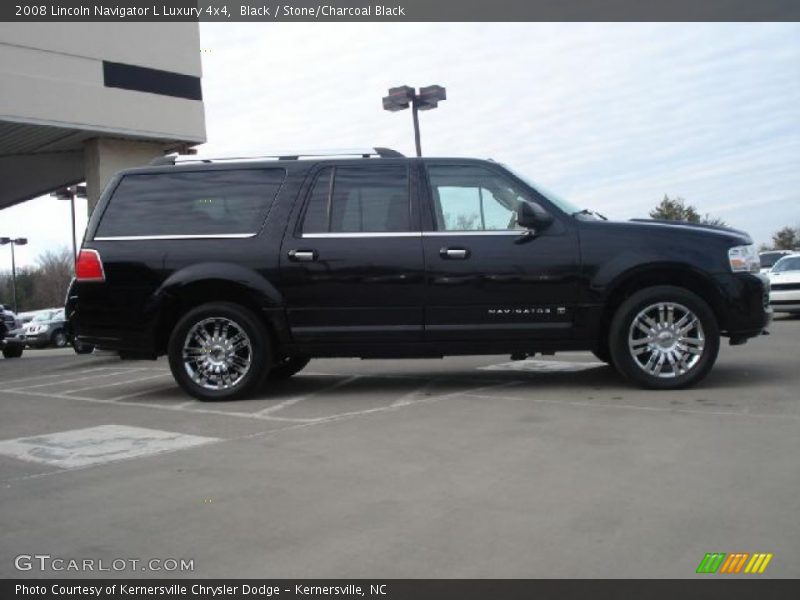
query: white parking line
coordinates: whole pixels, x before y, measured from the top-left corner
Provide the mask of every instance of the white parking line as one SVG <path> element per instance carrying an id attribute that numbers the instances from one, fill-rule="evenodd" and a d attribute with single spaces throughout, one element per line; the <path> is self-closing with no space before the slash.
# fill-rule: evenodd
<path id="1" fill-rule="evenodd" d="M 291 398 L 251 414 L 260 415 L 268 415 L 293 405 L 320 394 L 328 392 L 346 385 L 360 378 L 360 376 L 355 375 L 315 391 L 308 394 Z"/>
<path id="2" fill-rule="evenodd" d="M 58 377 L 63 377 L 65 373 L 59 372 L 46 374 L 35 376 L 2 381 L 3 385 L 18 383 L 23 383 L 29 381 L 40 381 L 45 378 Z M 71 371 L 71 374 L 82 374 L 104 370 L 108 370 L 110 367 L 97 367 L 90 369 L 86 369 L 78 371 Z"/>
<path id="3" fill-rule="evenodd" d="M 149 388 L 135 392 L 119 395 L 105 400 L 107 400 L 114 403 L 131 398 L 138 397 L 160 392 L 173 391 L 177 389 L 177 385 L 173 383 L 172 385 L 166 386 L 161 386 L 154 388 Z M 196 404 L 196 401 L 191 400 L 180 404 L 177 406 L 187 406 Z"/>
<path id="4" fill-rule="evenodd" d="M 19 388 L 6 389 L 7 392 L 17 392 L 30 390 L 32 389 L 81 381 L 100 378 L 110 377 L 120 375 L 124 375 L 125 371 L 115 372 L 117 371 L 104 374 L 96 374 L 69 379 L 48 382 L 34 385 L 26 386 Z"/>
<path id="5" fill-rule="evenodd" d="M 276 417 L 268 415 L 259 415 L 255 413 L 245 413 L 230 411 L 196 408 L 188 408 L 185 403 L 177 404 L 158 404 L 142 402 L 133 402 L 115 399 L 102 399 L 83 396 L 59 394 L 24 390 L 14 390 L 15 394 L 25 395 L 44 398 L 53 398 L 118 406 L 143 407 L 163 410 L 185 412 L 189 413 L 210 414 L 240 418 L 258 419 L 268 421 L 309 422 L 315 419 Z M 120 398 L 128 398 L 154 392 L 150 390 L 124 396 Z"/>
<path id="6" fill-rule="evenodd" d="M 169 375 L 169 373 L 159 373 L 161 374 L 135 379 L 127 380 L 94 386 L 65 390 L 60 393 L 64 394 L 69 394 L 116 386 L 142 382 L 158 378 L 162 378 Z"/>

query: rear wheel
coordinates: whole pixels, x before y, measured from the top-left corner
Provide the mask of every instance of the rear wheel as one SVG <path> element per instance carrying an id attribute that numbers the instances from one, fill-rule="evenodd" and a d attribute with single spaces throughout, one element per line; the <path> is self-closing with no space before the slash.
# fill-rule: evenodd
<path id="1" fill-rule="evenodd" d="M 261 385 L 269 371 L 270 355 L 269 341 L 264 324 L 248 309 L 233 303 L 218 302 L 205 304 L 190 311 L 179 320 L 170 337 L 168 348 L 169 363 L 173 376 L 182 389 L 199 400 L 208 401 L 218 401 L 238 399 L 249 395 Z"/>
<path id="2" fill-rule="evenodd" d="M 629 298 L 618 308 L 611 325 L 609 346 L 613 363 L 618 370 L 629 379 L 644 387 L 654 389 L 675 389 L 695 384 L 708 374 L 716 359 L 719 348 L 719 331 L 715 316 L 705 301 L 695 294 L 685 289 L 671 286 L 657 286 L 641 290 Z"/>
<path id="3" fill-rule="evenodd" d="M 82 355 L 83 354 L 89 354 L 93 352 L 95 348 L 94 345 L 83 343 L 73 338 L 72 344 L 74 351 L 78 354 Z"/>
<path id="4" fill-rule="evenodd" d="M 277 361 L 269 372 L 268 377 L 269 380 L 284 380 L 291 377 L 303 369 L 311 360 L 307 357 L 284 357 L 284 359 Z"/>

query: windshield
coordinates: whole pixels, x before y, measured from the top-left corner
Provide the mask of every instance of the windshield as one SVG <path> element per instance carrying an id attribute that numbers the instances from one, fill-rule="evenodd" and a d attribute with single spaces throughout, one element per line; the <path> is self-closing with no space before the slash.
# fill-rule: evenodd
<path id="1" fill-rule="evenodd" d="M 534 189 L 561 210 L 569 215 L 575 215 L 582 212 L 582 209 L 555 193 L 548 190 L 543 186 L 537 183 L 531 179 L 513 170 L 506 165 L 501 165 L 506 169 Z"/>
<path id="2" fill-rule="evenodd" d="M 786 257 L 778 261 L 775 265 L 772 270 L 774 272 L 780 272 L 800 270 L 800 256 L 789 256 L 791 257 Z"/>
<path id="3" fill-rule="evenodd" d="M 45 312 L 36 314 L 32 320 L 32 321 L 37 322 L 44 322 L 52 320 L 52 316 L 54 315 L 54 312 L 49 311 Z"/>

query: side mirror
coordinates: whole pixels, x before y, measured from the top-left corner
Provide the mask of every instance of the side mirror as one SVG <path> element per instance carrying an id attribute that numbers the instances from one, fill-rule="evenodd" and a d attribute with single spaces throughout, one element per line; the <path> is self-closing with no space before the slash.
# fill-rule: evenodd
<path id="1" fill-rule="evenodd" d="M 552 216 L 539 205 L 533 202 L 522 201 L 517 208 L 517 223 L 522 227 L 532 230 L 544 230 L 552 224 L 553 220 Z"/>

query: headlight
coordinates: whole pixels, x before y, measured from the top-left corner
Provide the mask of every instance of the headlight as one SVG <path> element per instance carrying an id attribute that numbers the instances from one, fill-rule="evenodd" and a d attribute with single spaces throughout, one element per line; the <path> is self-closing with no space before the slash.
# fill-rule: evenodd
<path id="1" fill-rule="evenodd" d="M 748 245 L 736 246 L 729 249 L 728 252 L 730 267 L 733 272 L 749 272 L 758 273 L 760 270 L 760 261 L 757 250 L 753 244 Z"/>

